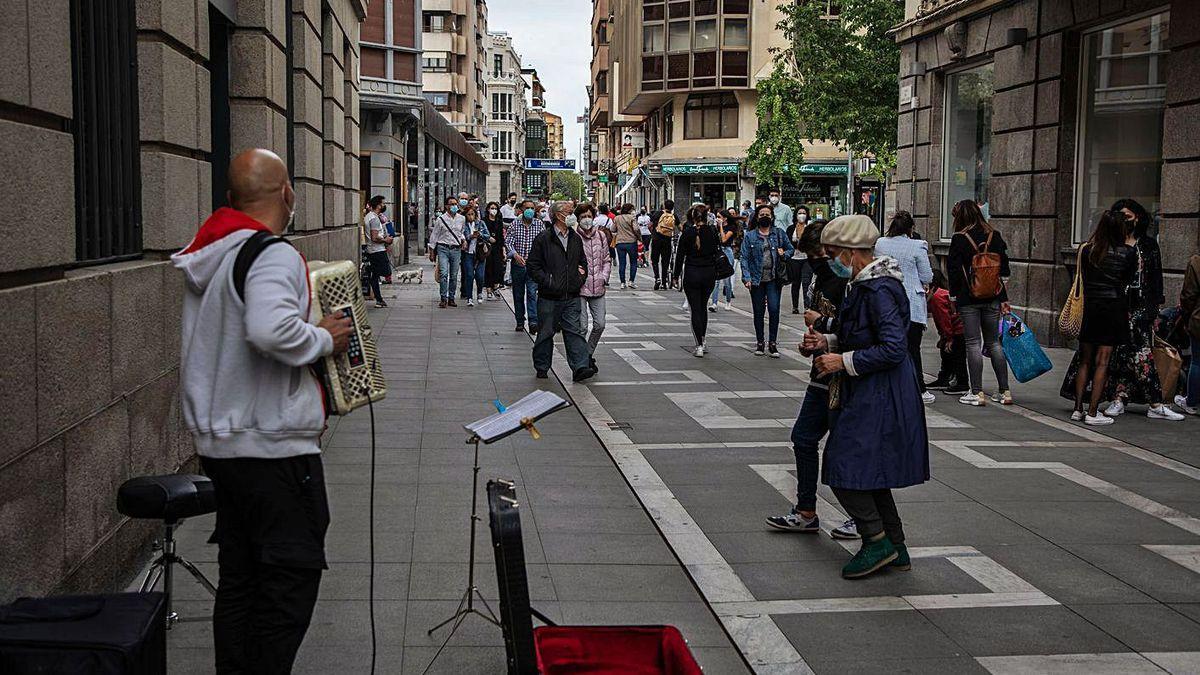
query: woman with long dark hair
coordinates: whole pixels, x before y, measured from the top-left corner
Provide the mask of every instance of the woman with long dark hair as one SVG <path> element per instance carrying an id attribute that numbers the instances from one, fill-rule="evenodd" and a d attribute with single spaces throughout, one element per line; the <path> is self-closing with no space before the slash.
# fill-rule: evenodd
<path id="1" fill-rule="evenodd" d="M 1127 289 L 1136 272 L 1137 260 L 1136 252 L 1126 244 L 1127 227 L 1123 218 L 1106 210 L 1101 215 L 1091 236 L 1081 247 L 1079 260 L 1083 289 L 1084 310 L 1077 353 L 1078 367 L 1074 375 L 1074 409 L 1070 419 L 1094 426 L 1112 424 L 1113 418 L 1099 413 L 1098 407 L 1105 389 L 1111 356 L 1115 347 L 1129 343 L 1131 338 Z M 1083 400 L 1090 389 L 1088 412 L 1083 411 Z"/>
<path id="2" fill-rule="evenodd" d="M 499 299 L 498 291 L 504 280 L 506 260 L 504 246 L 506 225 L 501 214 L 500 205 L 493 201 L 486 204 L 483 220 L 491 236 L 498 243 L 491 246 L 486 260 L 485 279 L 488 300 Z"/>
<path id="3" fill-rule="evenodd" d="M 747 230 L 742 242 L 740 256 L 743 282 L 749 290 L 753 311 L 757 341 L 754 355 L 768 353 L 773 358 L 780 358 L 777 344 L 782 288 L 778 272 L 783 268 L 785 259 L 789 258 L 794 248 L 783 229 L 775 226 L 774 209 L 769 204 L 763 204 L 755 207 L 753 224 L 747 224 Z M 769 314 L 769 332 L 764 336 L 764 318 Z M 764 353 L 764 337 L 769 338 L 765 344 L 766 349 Z"/>
<path id="4" fill-rule="evenodd" d="M 687 223 L 682 234 L 674 263 L 673 280 L 679 282 L 682 275 L 682 287 L 689 306 L 692 331 L 695 339 L 694 356 L 701 357 L 706 353 L 705 339 L 708 320 L 706 305 L 716 282 L 715 255 L 721 255 L 719 238 L 716 228 L 708 223 L 708 206 L 700 204 L 689 210 Z M 686 273 L 683 271 L 686 263 Z"/>
<path id="5" fill-rule="evenodd" d="M 1007 362 L 1000 342 L 998 330 L 1001 313 L 1011 312 L 1004 282 L 1010 275 L 1006 244 L 1001 234 L 990 225 L 975 200 L 967 199 L 956 203 L 952 210 L 954 236 L 951 240 L 948 263 L 951 300 L 957 308 L 964 324 L 964 336 L 967 353 L 970 390 L 959 399 L 960 404 L 983 406 L 988 401 L 983 389 L 983 345 L 986 345 L 998 386 L 990 400 L 1005 405 L 1012 405 L 1013 399 L 1009 389 Z M 980 253 L 999 256 L 999 270 L 974 269 L 974 261 Z M 998 274 L 998 285 L 994 287 L 979 283 L 989 272 Z"/>
<path id="6" fill-rule="evenodd" d="M 923 401 L 928 404 L 934 402 L 935 396 L 927 391 L 924 380 L 921 355 L 921 342 L 927 326 L 927 309 L 926 288 L 932 282 L 933 274 L 929 259 L 928 242 L 914 238 L 914 219 L 908 211 L 896 211 L 885 235 L 876 242 L 875 251 L 876 256 L 889 256 L 897 261 L 903 274 L 903 284 L 909 301 L 910 321 L 907 337 L 908 350 L 915 366 Z"/>
<path id="7" fill-rule="evenodd" d="M 812 278 L 812 270 L 808 262 L 808 256 L 800 250 L 799 243 L 809 222 L 809 214 L 807 206 L 801 205 L 795 209 L 793 223 L 787 228 L 787 235 L 793 246 L 793 251 L 787 262 L 791 284 L 792 314 L 800 314 L 802 310 L 802 300 L 804 292 Z"/>

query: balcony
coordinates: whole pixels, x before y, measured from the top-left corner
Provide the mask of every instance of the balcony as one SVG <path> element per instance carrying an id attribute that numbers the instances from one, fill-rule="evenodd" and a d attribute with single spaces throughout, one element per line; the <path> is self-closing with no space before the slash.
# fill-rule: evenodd
<path id="1" fill-rule="evenodd" d="M 610 98 L 608 94 L 602 94 L 594 97 L 591 103 L 589 114 L 589 124 L 592 129 L 597 129 L 609 126 Z"/>

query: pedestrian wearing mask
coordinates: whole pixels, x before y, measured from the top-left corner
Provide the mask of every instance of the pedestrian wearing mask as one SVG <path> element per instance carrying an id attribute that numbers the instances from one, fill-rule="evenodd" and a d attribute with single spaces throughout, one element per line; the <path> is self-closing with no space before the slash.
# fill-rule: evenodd
<path id="1" fill-rule="evenodd" d="M 463 234 L 466 240 L 463 255 L 463 267 L 464 271 L 463 290 L 469 306 L 474 306 L 476 301 L 482 301 L 485 281 L 486 262 L 490 252 L 490 247 L 495 241 L 483 220 L 479 219 L 477 208 L 470 205 L 466 210 Z"/>
<path id="2" fill-rule="evenodd" d="M 709 208 L 701 203 L 690 210 L 688 222 L 681 236 L 679 248 L 676 254 L 673 278 L 678 282 L 682 276 L 682 287 L 689 307 L 691 326 L 695 341 L 693 356 L 703 357 L 707 350 L 705 344 L 708 319 L 705 307 L 716 283 L 715 257 L 724 254 L 720 252 L 720 239 L 715 227 L 709 223 Z M 686 261 L 686 273 L 682 272 Z"/>
<path id="3" fill-rule="evenodd" d="M 794 216 L 792 208 L 781 201 L 781 192 L 777 189 L 773 189 L 769 191 L 768 202 L 772 207 L 776 226 L 786 232 L 794 223 Z"/>
<path id="4" fill-rule="evenodd" d="M 754 354 L 760 356 L 767 352 L 773 358 L 780 358 L 777 345 L 782 287 L 779 277 L 784 268 L 784 262 L 792 253 L 793 247 L 784 230 L 776 225 L 777 220 L 772 206 L 764 205 L 756 208 L 753 229 L 748 229 L 741 246 L 742 283 L 749 289 L 754 318 L 757 342 Z M 764 334 L 764 317 L 769 314 L 769 333 Z"/>
<path id="5" fill-rule="evenodd" d="M 655 278 L 654 290 L 667 289 L 671 282 L 671 269 L 670 264 L 672 256 L 673 237 L 680 228 L 674 212 L 674 201 L 669 199 L 664 202 L 662 210 L 656 211 L 651 218 L 651 222 L 653 230 L 651 236 L 651 264 Z"/>
<path id="6" fill-rule="evenodd" d="M 1000 232 L 995 230 L 985 218 L 978 204 L 972 198 L 958 202 L 952 209 L 954 235 L 951 239 L 947 269 L 949 275 L 951 298 L 963 321 L 970 390 L 959 399 L 960 404 L 983 406 L 988 401 L 983 389 L 983 348 L 985 344 L 997 383 L 997 389 L 990 400 L 1005 405 L 1011 405 L 1013 401 L 1008 382 L 1008 365 L 999 337 L 1000 316 L 1011 311 L 1005 286 L 1010 271 L 1006 244 Z"/>
<path id="7" fill-rule="evenodd" d="M 577 230 L 582 240 L 585 264 L 587 275 L 580 292 L 582 306 L 591 320 L 591 326 L 587 336 L 587 342 L 589 354 L 589 366 L 598 372 L 594 354 L 604 330 L 606 313 L 605 282 L 611 273 L 612 261 L 608 254 L 609 249 L 608 242 L 610 235 L 607 229 L 595 227 L 595 209 L 586 203 L 575 207 L 573 218 L 577 224 Z"/>
<path id="8" fill-rule="evenodd" d="M 929 404 L 936 400 L 935 396 L 926 389 L 921 358 L 921 342 L 927 326 L 927 311 L 926 288 L 932 281 L 933 274 L 929 259 L 928 242 L 913 238 L 914 220 L 909 212 L 902 210 L 895 213 L 889 225 L 886 236 L 878 240 L 875 251 L 877 256 L 886 256 L 895 259 L 902 269 L 904 286 L 909 299 L 910 323 L 907 337 L 908 349 L 916 370 L 923 402 Z"/>
<path id="9" fill-rule="evenodd" d="M 392 242 L 392 238 L 388 236 L 379 216 L 384 207 L 384 197 L 380 195 L 375 195 L 368 201 L 364 215 L 364 228 L 367 240 L 367 257 L 370 269 L 370 287 L 375 299 L 375 307 L 384 309 L 387 305 L 382 296 L 380 286 L 380 279 L 390 275 L 391 271 L 390 263 L 388 259 L 387 248 Z"/>
<path id="10" fill-rule="evenodd" d="M 596 371 L 590 367 L 587 341 L 581 325 L 581 290 L 587 278 L 582 237 L 567 224 L 571 206 L 565 202 L 554 205 L 553 226 L 543 230 L 534 240 L 527 263 L 529 275 L 538 285 L 538 314 L 540 322 L 532 353 L 537 377 L 541 379 L 547 378 L 553 357 L 553 337 L 557 331 L 562 333 L 568 361 L 575 382 L 581 382 L 595 375 Z"/>
<path id="11" fill-rule="evenodd" d="M 504 204 L 499 207 L 501 219 L 505 225 L 513 223 L 520 215 L 519 209 L 517 205 L 518 201 L 518 194 L 511 191 L 508 195 Z"/>
<path id="12" fill-rule="evenodd" d="M 443 212 L 436 216 L 431 230 L 431 244 L 435 249 L 440 272 L 439 277 L 439 285 L 440 297 L 439 308 L 456 307 L 454 292 L 458 285 L 458 274 L 461 267 L 463 250 L 466 243 L 463 233 L 465 222 L 456 198 L 448 196 Z"/>
<path id="13" fill-rule="evenodd" d="M 651 219 L 645 206 L 642 206 L 637 217 L 637 222 L 639 230 L 641 245 L 639 253 L 639 266 L 649 266 L 650 254 L 651 230 Z"/>
<path id="14" fill-rule="evenodd" d="M 845 512 L 854 520 L 863 546 L 842 569 L 843 579 L 860 579 L 887 567 L 900 570 L 912 569 L 901 519 L 891 490 L 923 483 L 929 479 L 928 441 L 924 407 L 920 402 L 915 369 L 907 349 L 908 314 L 909 302 L 898 263 L 887 257 L 875 257 L 873 251 L 879 232 L 870 218 L 861 214 L 837 217 L 823 228 L 821 240 L 835 274 L 849 280 L 835 333 L 821 334 L 811 328 L 804 338 L 803 349 L 815 354 L 814 363 L 820 376 L 832 376 L 829 436 L 823 454 L 822 481 L 831 488 Z"/>
<path id="15" fill-rule="evenodd" d="M 506 257 L 503 244 L 507 225 L 503 218 L 500 205 L 495 202 L 489 202 L 486 206 L 483 222 L 492 239 L 486 259 L 485 284 L 487 289 L 486 297 L 489 301 L 498 298 L 499 287 L 504 283 Z"/>
<path id="16" fill-rule="evenodd" d="M 544 228 L 540 220 L 536 219 L 533 202 L 526 199 L 522 204 L 521 216 L 507 231 L 505 241 L 506 253 L 513 263 L 511 268 L 513 303 L 517 332 L 525 331 L 525 320 L 528 316 L 529 332 L 536 334 L 538 330 L 538 289 L 536 281 L 528 275 L 527 261 L 534 239 Z"/>
<path id="17" fill-rule="evenodd" d="M 798 245 L 804 231 L 808 224 L 809 213 L 807 207 L 801 205 L 795 210 L 794 221 L 787 227 L 787 235 L 794 248 L 792 253 L 787 262 L 789 269 L 789 276 L 792 282 L 791 287 L 792 314 L 800 314 L 802 310 L 801 301 L 805 290 L 808 286 L 812 276 L 811 270 L 807 262 L 807 255 L 801 251 Z"/>
<path id="18" fill-rule="evenodd" d="M 717 231 L 720 253 L 726 256 L 732 270 L 735 260 L 733 247 L 737 237 L 738 223 L 738 218 L 735 210 L 731 207 L 720 213 L 717 222 Z M 708 310 L 713 313 L 717 310 L 719 297 L 724 292 L 726 310 L 732 310 L 733 288 L 733 275 L 722 279 L 718 279 L 713 289 Z"/>
<path id="19" fill-rule="evenodd" d="M 621 212 L 613 221 L 613 229 L 615 236 L 615 249 L 619 264 L 618 273 L 622 288 L 636 289 L 637 255 L 637 243 L 640 239 L 640 233 L 634 213 L 635 208 L 633 204 L 627 203 L 620 208 Z M 626 285 L 626 273 L 628 267 L 629 283 Z"/>

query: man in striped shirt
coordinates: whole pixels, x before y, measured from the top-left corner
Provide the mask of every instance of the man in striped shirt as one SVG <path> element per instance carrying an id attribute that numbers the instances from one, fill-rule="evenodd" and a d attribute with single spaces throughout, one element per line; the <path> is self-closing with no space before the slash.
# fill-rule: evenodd
<path id="1" fill-rule="evenodd" d="M 530 332 L 536 335 L 538 328 L 537 305 L 537 284 L 529 277 L 526 267 L 526 261 L 535 237 L 545 229 L 543 224 L 537 217 L 532 200 L 522 202 L 518 218 L 505 231 L 505 248 L 508 256 L 512 261 L 511 273 L 514 310 L 516 319 L 516 331 L 524 331 L 526 314 L 528 318 Z"/>

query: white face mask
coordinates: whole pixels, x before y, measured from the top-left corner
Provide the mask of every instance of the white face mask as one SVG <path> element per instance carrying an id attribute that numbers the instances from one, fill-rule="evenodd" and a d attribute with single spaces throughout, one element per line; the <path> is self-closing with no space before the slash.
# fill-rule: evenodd
<path id="1" fill-rule="evenodd" d="M 489 215 L 494 216 L 497 214 L 497 210 L 493 208 L 488 210 Z"/>
<path id="2" fill-rule="evenodd" d="M 589 231 L 594 228 L 594 222 L 593 218 L 589 217 L 585 217 L 579 220 L 579 227 L 584 230 Z"/>
<path id="3" fill-rule="evenodd" d="M 808 218 L 807 214 L 801 213 L 798 217 L 799 222 L 803 224 L 807 222 Z"/>
<path id="4" fill-rule="evenodd" d="M 780 201 L 778 196 L 771 196 L 769 202 L 773 205 L 777 205 Z"/>

